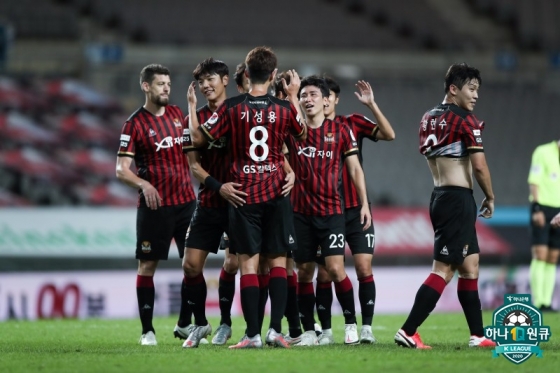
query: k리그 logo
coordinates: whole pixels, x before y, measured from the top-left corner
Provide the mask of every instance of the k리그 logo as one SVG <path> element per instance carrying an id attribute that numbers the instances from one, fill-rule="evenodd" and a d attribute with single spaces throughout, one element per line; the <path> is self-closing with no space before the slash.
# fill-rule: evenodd
<path id="1" fill-rule="evenodd" d="M 542 315 L 539 309 L 535 308 L 531 303 L 531 294 L 506 294 L 504 297 L 504 304 L 496 309 L 493 314 L 493 325 L 484 328 L 485 336 L 498 344 L 493 351 L 493 357 L 496 358 L 502 355 L 507 359 L 515 364 L 519 364 L 527 360 L 534 354 L 539 358 L 543 358 L 543 353 L 539 346 L 540 342 L 548 342 L 551 336 L 550 327 L 543 325 Z"/>

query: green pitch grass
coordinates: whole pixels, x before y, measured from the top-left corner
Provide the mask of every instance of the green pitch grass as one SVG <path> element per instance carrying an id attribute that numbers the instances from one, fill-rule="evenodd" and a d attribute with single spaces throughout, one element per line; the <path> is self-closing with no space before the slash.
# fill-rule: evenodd
<path id="1" fill-rule="evenodd" d="M 289 373 L 372 372 L 448 372 L 452 373 L 483 372 L 555 372 L 560 362 L 560 314 L 545 313 L 544 324 L 551 326 L 552 340 L 539 346 L 545 351 L 542 359 L 534 356 L 520 365 L 516 365 L 501 357 L 493 359 L 491 349 L 473 349 L 468 347 L 468 330 L 462 314 L 432 314 L 419 330 L 425 343 L 432 346 L 432 350 L 410 350 L 395 346 L 393 337 L 406 316 L 375 315 L 373 330 L 379 342 L 373 345 L 344 346 L 342 342 L 344 334 L 342 317 L 333 317 L 333 328 L 336 344 L 332 346 L 284 349 L 265 347 L 260 350 L 231 350 L 223 346 L 202 345 L 196 349 L 183 349 L 181 341 L 173 338 L 172 330 L 177 318 L 155 318 L 154 323 L 158 342 L 158 346 L 141 346 L 137 343 L 141 332 L 139 320 L 101 320 L 11 321 L 0 323 L 0 373 L 25 372 L 59 373 L 68 372 L 146 372 L 150 373 L 181 372 L 200 373 L 204 372 L 267 373 L 285 372 Z M 234 334 L 229 343 L 236 343 L 242 336 L 245 324 L 241 318 L 234 318 Z M 491 323 L 491 313 L 484 313 L 485 327 Z M 214 330 L 218 325 L 218 319 L 209 318 Z"/>

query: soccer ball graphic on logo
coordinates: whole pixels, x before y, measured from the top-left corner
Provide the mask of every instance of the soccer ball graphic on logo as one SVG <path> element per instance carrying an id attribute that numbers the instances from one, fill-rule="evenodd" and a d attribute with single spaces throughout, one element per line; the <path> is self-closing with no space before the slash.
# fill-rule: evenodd
<path id="1" fill-rule="evenodd" d="M 528 315 L 521 311 L 514 311 L 507 315 L 504 320 L 504 326 L 530 326 L 531 324 L 531 319 Z"/>

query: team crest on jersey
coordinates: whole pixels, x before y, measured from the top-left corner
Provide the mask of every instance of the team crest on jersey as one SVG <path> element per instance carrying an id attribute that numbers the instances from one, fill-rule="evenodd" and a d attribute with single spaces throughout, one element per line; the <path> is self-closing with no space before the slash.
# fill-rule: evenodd
<path id="1" fill-rule="evenodd" d="M 208 119 L 207 123 L 211 125 L 215 124 L 217 122 L 218 118 L 218 117 L 217 113 L 213 113 L 211 117 Z"/>
<path id="2" fill-rule="evenodd" d="M 174 118 L 173 120 L 175 127 L 181 128 L 182 126 L 178 118 Z"/>
<path id="3" fill-rule="evenodd" d="M 324 142 L 328 144 L 330 144 L 334 143 L 334 138 L 333 133 L 327 133 L 324 137 Z"/>
<path id="4" fill-rule="evenodd" d="M 141 245 L 141 249 L 143 253 L 147 253 L 151 252 L 151 243 L 148 241 L 142 241 Z"/>

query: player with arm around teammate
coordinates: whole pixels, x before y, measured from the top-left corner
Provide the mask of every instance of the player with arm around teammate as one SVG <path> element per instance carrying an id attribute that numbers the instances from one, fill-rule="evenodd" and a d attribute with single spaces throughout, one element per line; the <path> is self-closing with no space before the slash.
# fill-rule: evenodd
<path id="1" fill-rule="evenodd" d="M 208 253 L 217 253 L 222 234 L 229 229 L 227 205 L 239 206 L 244 205 L 246 194 L 238 189 L 240 185 L 229 181 L 229 151 L 226 137 L 221 137 L 200 148 L 192 147 L 189 134 L 183 147 L 188 157 L 193 174 L 201 183 L 197 206 L 190 224 L 186 240 L 183 267 L 185 276 L 187 299 L 192 306 L 196 327 L 187 337 L 182 347 L 187 348 L 198 347 L 199 343 L 210 334 L 212 329 L 206 318 L 205 307 L 207 290 L 203 270 Z M 226 98 L 226 89 L 229 79 L 227 65 L 222 61 L 209 58 L 198 64 L 192 74 L 195 79 L 201 92 L 207 100 L 207 104 L 197 110 L 195 114 L 199 121 L 207 121 Z M 212 341 L 213 344 L 224 345 L 231 336 L 231 307 L 235 290 L 235 275 L 238 267 L 236 254 L 227 249 L 225 262 L 221 272 L 218 291 L 220 300 L 221 320 L 217 332 Z M 175 331 L 182 331 L 178 325 Z"/>
<path id="2" fill-rule="evenodd" d="M 238 254 L 241 272 L 241 302 L 246 325 L 246 338 L 230 348 L 261 348 L 262 344 L 259 328 L 258 311 L 259 287 L 257 273 L 260 255 L 267 255 L 270 272 L 271 325 L 265 339 L 266 343 L 282 347 L 290 347 L 281 334 L 281 320 L 285 311 L 287 286 L 286 273 L 286 254 L 296 243 L 289 240 L 292 213 L 290 201 L 281 194 L 285 177 L 282 147 L 284 141 L 290 134 L 303 141 L 307 135 L 307 127 L 299 116 L 295 107 L 300 78 L 295 74 L 287 90 L 290 97 L 289 101 L 279 100 L 268 94 L 269 86 L 275 80 L 277 57 L 269 47 L 257 47 L 250 51 L 246 57 L 247 73 L 251 83 L 251 92 L 226 100 L 207 122 L 200 125 L 194 116 L 190 116 L 191 135 L 195 146 L 202 146 L 208 142 L 225 135 L 230 138 L 232 159 L 231 176 L 233 181 L 242 185 L 241 189 L 248 194 L 245 205 L 235 208 L 229 207 L 230 231 L 237 233 L 230 237 L 230 244 Z M 189 88 L 189 111 L 193 111 L 196 103 L 193 84 Z"/>

